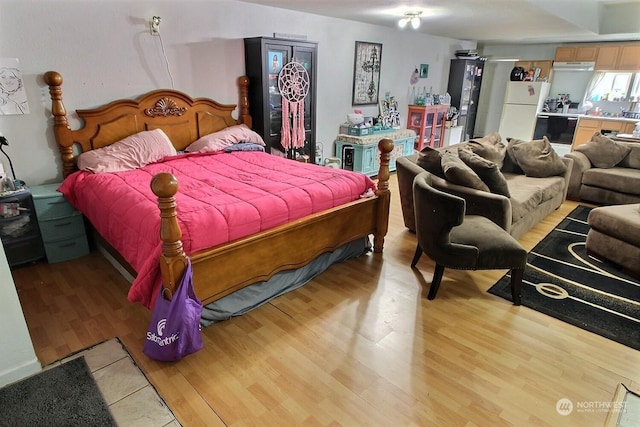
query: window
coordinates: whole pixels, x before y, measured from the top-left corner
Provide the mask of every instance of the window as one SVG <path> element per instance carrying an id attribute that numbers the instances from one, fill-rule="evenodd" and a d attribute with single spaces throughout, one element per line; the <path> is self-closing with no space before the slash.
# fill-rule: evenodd
<path id="1" fill-rule="evenodd" d="M 589 101 L 593 102 L 602 101 L 624 102 L 640 100 L 640 73 L 596 72 L 591 81 L 588 89 L 585 95 L 585 101 Z"/>

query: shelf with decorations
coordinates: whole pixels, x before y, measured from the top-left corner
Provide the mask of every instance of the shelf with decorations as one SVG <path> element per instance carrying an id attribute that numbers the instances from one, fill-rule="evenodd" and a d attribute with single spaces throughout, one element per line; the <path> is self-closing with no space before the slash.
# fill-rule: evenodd
<path id="1" fill-rule="evenodd" d="M 447 113 L 450 106 L 442 104 L 430 105 L 415 105 L 413 104 L 408 106 L 408 111 L 407 128 L 415 131 L 417 135 L 414 146 L 415 150 L 420 151 L 426 146 L 434 148 L 442 147 L 445 135 Z"/>

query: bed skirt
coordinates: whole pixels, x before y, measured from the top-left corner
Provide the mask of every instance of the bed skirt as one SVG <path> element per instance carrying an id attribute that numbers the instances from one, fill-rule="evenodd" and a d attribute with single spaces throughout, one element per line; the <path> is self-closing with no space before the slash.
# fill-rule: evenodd
<path id="1" fill-rule="evenodd" d="M 366 237 L 344 245 L 333 252 L 325 253 L 321 255 L 309 264 L 298 269 L 282 271 L 267 281 L 260 282 L 243 288 L 231 294 L 204 306 L 200 322 L 202 327 L 207 327 L 214 323 L 244 314 L 268 302 L 277 297 L 300 287 L 324 271 L 332 265 L 364 254 L 371 251 L 370 239 Z"/>

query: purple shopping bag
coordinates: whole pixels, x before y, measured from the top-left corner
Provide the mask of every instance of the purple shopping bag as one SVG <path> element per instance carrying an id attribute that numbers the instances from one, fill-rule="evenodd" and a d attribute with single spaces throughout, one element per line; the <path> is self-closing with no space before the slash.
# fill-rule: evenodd
<path id="1" fill-rule="evenodd" d="M 200 326 L 200 319 L 202 311 L 202 304 L 195 294 L 192 281 L 192 269 L 190 259 L 179 284 L 171 301 L 164 298 L 162 290 L 158 295 L 143 347 L 143 352 L 152 359 L 163 361 L 177 361 L 187 355 L 198 351 L 203 348 Z"/>

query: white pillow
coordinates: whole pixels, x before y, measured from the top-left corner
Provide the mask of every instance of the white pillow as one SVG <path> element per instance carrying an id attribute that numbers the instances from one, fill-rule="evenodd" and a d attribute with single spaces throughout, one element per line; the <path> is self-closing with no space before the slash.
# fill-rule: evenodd
<path id="1" fill-rule="evenodd" d="M 209 134 L 202 137 L 194 142 L 184 150 L 188 152 L 198 152 L 203 153 L 207 152 L 222 151 L 226 148 L 234 144 L 245 142 L 259 144 L 257 145 L 266 146 L 261 136 L 252 130 L 244 124 L 241 124 L 228 127 L 220 131 Z"/>
<path id="2" fill-rule="evenodd" d="M 83 153 L 78 157 L 77 165 L 79 169 L 95 173 L 112 172 L 118 172 L 137 169 L 149 164 L 177 154 L 175 149 L 166 134 L 160 128 L 149 131 L 143 131 L 125 138 L 108 146 Z"/>

